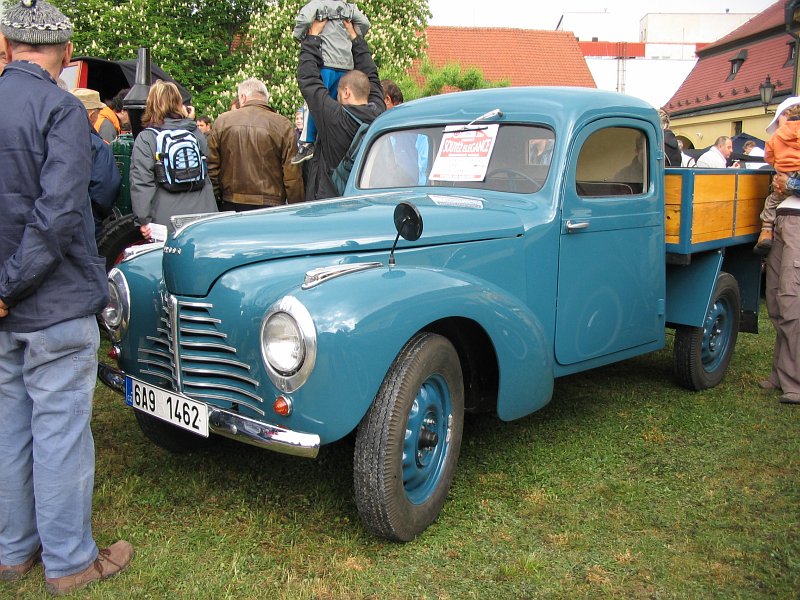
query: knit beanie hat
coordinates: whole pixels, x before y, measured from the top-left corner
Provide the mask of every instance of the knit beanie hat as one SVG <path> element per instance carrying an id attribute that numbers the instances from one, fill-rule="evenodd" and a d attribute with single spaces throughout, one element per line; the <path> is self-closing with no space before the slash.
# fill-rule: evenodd
<path id="1" fill-rule="evenodd" d="M 65 43 L 69 41 L 73 32 L 72 24 L 68 18 L 56 8 L 44 0 L 20 0 L 19 4 L 12 6 L 6 5 L 5 13 L 0 20 L 0 30 L 8 40 L 31 45 L 49 45 Z"/>

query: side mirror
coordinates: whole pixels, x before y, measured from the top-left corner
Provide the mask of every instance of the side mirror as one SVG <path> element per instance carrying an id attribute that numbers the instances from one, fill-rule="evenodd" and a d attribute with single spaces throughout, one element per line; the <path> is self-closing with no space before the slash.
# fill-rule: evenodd
<path id="1" fill-rule="evenodd" d="M 390 267 L 395 265 L 394 253 L 398 242 L 401 236 L 408 241 L 415 241 L 419 239 L 423 231 L 423 221 L 420 213 L 416 206 L 408 202 L 401 202 L 395 207 L 393 218 L 397 234 L 390 253 L 389 262 Z"/>
<path id="2" fill-rule="evenodd" d="M 408 202 L 401 202 L 396 207 L 394 213 L 394 223 L 399 235 L 409 241 L 415 241 L 420 238 L 423 230 L 423 221 L 420 213 L 416 206 Z"/>

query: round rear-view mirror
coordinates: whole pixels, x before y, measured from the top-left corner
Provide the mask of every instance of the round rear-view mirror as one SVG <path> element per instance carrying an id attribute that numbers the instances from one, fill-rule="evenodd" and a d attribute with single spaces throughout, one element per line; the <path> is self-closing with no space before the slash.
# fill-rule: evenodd
<path id="1" fill-rule="evenodd" d="M 423 221 L 420 213 L 416 206 L 408 202 L 401 202 L 396 207 L 394 211 L 394 224 L 399 235 L 408 241 L 415 241 L 419 239 L 423 230 Z"/>

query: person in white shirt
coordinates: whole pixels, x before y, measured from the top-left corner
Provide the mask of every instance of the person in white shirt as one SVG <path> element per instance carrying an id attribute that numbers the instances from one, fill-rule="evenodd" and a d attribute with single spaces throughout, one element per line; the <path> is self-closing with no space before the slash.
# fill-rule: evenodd
<path id="1" fill-rule="evenodd" d="M 764 157 L 764 149 L 757 146 L 755 142 L 751 140 L 749 140 L 743 144 L 743 153 L 751 157 Z M 769 166 L 766 162 L 754 162 L 748 161 L 744 163 L 744 168 L 753 169 L 758 169 Z"/>
<path id="2" fill-rule="evenodd" d="M 726 168 L 728 159 L 732 153 L 733 150 L 731 137 L 726 136 L 720 136 L 711 148 L 698 158 L 696 165 L 697 168 Z M 740 167 L 737 160 L 733 165 L 734 169 Z"/>
<path id="3" fill-rule="evenodd" d="M 690 168 L 696 166 L 696 159 L 684 153 L 684 146 L 682 140 L 678 138 L 677 142 L 681 153 L 681 167 Z"/>

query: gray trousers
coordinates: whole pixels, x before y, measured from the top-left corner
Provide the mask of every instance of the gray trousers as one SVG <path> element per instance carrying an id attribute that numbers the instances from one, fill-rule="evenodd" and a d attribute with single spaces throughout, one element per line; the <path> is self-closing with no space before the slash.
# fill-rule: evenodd
<path id="1" fill-rule="evenodd" d="M 788 216 L 782 215 L 775 218 L 773 244 L 766 260 L 766 301 L 768 313 L 776 332 L 772 371 L 768 380 L 782 389 L 784 393 L 800 393 L 800 297 L 800 220 L 800 216 Z"/>

